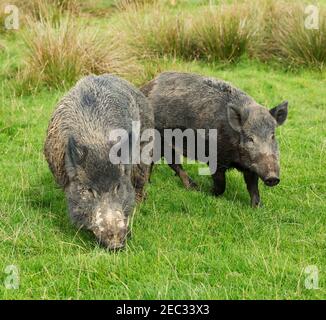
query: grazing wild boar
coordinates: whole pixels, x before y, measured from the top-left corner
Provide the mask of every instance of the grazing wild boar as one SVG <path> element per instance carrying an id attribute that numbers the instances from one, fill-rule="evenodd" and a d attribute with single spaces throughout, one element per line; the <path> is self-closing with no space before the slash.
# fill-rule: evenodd
<path id="1" fill-rule="evenodd" d="M 288 105 L 286 101 L 270 110 L 263 107 L 256 102 L 249 96 L 240 90 L 223 81 L 188 73 L 167 72 L 161 74 L 140 89 L 147 96 L 154 110 L 155 128 L 160 132 L 162 138 L 164 129 L 179 129 L 184 130 L 190 128 L 194 130 L 203 129 L 217 129 L 217 139 L 214 145 L 217 149 L 216 156 L 217 165 L 212 173 L 215 195 L 220 195 L 224 193 L 226 184 L 225 173 L 227 169 L 236 168 L 243 172 L 248 191 L 251 198 L 251 204 L 254 208 L 259 205 L 260 201 L 258 186 L 258 176 L 262 179 L 267 186 L 275 186 L 280 182 L 279 153 L 275 133 L 276 127 L 283 124 L 287 117 Z M 183 169 L 181 164 L 171 163 L 170 166 L 181 179 L 184 185 L 188 188 L 196 185 Z M 204 144 L 208 149 L 207 136 L 205 132 Z M 187 150 L 181 151 L 187 157 Z M 179 157 L 174 150 L 174 156 Z"/>
<path id="2" fill-rule="evenodd" d="M 45 143 L 44 152 L 50 168 L 57 182 L 65 191 L 68 203 L 70 216 L 73 222 L 79 227 L 84 227 L 93 232 L 100 243 L 110 249 L 123 248 L 128 231 L 128 218 L 132 214 L 136 200 L 142 200 L 144 186 L 149 177 L 149 166 L 143 163 L 137 164 L 113 164 L 109 157 L 110 148 L 115 144 L 108 138 L 113 129 L 124 129 L 127 133 L 132 135 L 132 121 L 140 121 L 140 133 L 149 128 L 153 128 L 154 122 L 153 112 L 142 93 L 126 81 L 112 75 L 92 76 L 83 77 L 62 99 L 55 110 L 49 125 Z"/>

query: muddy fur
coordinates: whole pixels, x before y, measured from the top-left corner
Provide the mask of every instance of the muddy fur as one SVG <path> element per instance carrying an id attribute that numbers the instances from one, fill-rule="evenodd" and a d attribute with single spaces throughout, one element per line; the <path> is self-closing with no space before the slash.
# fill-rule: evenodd
<path id="1" fill-rule="evenodd" d="M 113 235 L 115 228 L 108 227 L 104 234 L 105 227 L 96 225 L 94 218 L 95 197 L 88 193 L 87 189 L 96 190 L 96 208 L 101 208 L 101 212 L 113 209 L 127 216 L 132 212 L 135 199 L 139 201 L 143 199 L 144 193 L 144 187 L 149 178 L 149 166 L 142 163 L 138 165 L 114 165 L 109 162 L 109 151 L 111 146 L 108 141 L 110 131 L 114 129 L 124 129 L 130 133 L 132 128 L 131 121 L 141 121 L 140 135 L 146 128 L 153 128 L 154 122 L 153 112 L 142 93 L 126 81 L 112 75 L 103 75 L 101 76 L 89 76 L 82 79 L 61 99 L 50 121 L 44 148 L 44 154 L 57 183 L 65 190 L 68 200 L 70 216 L 77 225 L 85 227 L 93 231 L 100 241 L 110 247 L 110 241 L 105 238 L 108 234 Z M 116 195 L 111 197 L 116 186 L 121 185 L 127 195 L 118 190 Z M 134 190 L 129 189 L 129 180 Z M 107 217 L 102 217 L 97 221 L 102 221 Z"/>

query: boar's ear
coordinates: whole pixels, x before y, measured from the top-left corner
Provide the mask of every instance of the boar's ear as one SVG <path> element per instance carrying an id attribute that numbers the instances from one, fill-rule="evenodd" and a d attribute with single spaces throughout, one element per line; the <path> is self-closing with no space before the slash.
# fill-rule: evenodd
<path id="1" fill-rule="evenodd" d="M 229 123 L 233 130 L 240 132 L 243 125 L 246 121 L 248 117 L 249 113 L 247 109 L 243 106 L 240 105 L 228 104 L 227 109 L 227 115 Z"/>
<path id="2" fill-rule="evenodd" d="M 279 105 L 270 110 L 270 114 L 274 117 L 277 122 L 278 125 L 282 125 L 285 121 L 287 117 L 288 113 L 288 103 L 286 100 Z"/>
<path id="3" fill-rule="evenodd" d="M 75 139 L 74 139 L 71 135 L 68 140 L 67 151 L 67 160 L 70 165 L 70 166 L 75 167 L 83 163 L 87 155 L 87 148 L 84 146 L 78 145 Z"/>

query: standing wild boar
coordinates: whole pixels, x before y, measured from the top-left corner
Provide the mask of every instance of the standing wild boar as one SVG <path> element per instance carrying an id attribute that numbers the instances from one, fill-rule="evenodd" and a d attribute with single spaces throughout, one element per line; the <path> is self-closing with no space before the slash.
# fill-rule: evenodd
<path id="1" fill-rule="evenodd" d="M 267 186 L 276 186 L 280 180 L 279 155 L 277 143 L 275 137 L 275 128 L 279 125 L 283 124 L 287 117 L 288 102 L 284 102 L 269 111 L 260 105 L 245 93 L 223 81 L 198 75 L 185 73 L 168 72 L 161 74 L 140 89 L 147 96 L 154 110 L 155 127 L 161 134 L 161 138 L 165 136 L 162 132 L 166 129 L 179 129 L 184 130 L 189 128 L 198 131 L 202 129 L 216 129 L 217 135 L 214 146 L 217 150 L 216 157 L 215 170 L 211 170 L 214 183 L 214 192 L 216 196 L 224 193 L 226 184 L 225 175 L 226 169 L 235 168 L 243 172 L 248 191 L 251 198 L 251 204 L 254 208 L 259 205 L 260 201 L 258 186 L 258 176 L 262 179 Z M 179 156 L 174 149 L 174 162 L 169 165 L 181 179 L 184 185 L 188 188 L 196 185 L 179 164 L 175 163 Z M 209 145 L 205 132 L 204 144 L 208 149 Z M 187 150 L 180 150 L 183 154 L 187 157 Z"/>
<path id="2" fill-rule="evenodd" d="M 126 81 L 111 75 L 103 75 L 101 76 L 88 76 L 79 81 L 60 101 L 53 115 L 49 125 L 45 143 L 44 152 L 50 168 L 57 182 L 65 191 L 68 203 L 70 217 L 77 226 L 86 228 L 94 233 L 100 243 L 110 249 L 115 249 L 123 247 L 128 233 L 128 218 L 133 211 L 135 204 L 135 199 L 141 200 L 143 196 L 143 188 L 149 177 L 149 166 L 142 163 L 133 165 L 129 162 L 113 164 L 109 157 L 109 153 L 113 146 L 117 146 L 108 138 L 114 129 L 125 130 L 130 137 L 132 133 L 132 121 L 140 122 L 140 133 L 149 128 L 153 128 L 154 122 L 153 112 L 142 93 Z M 128 139 L 128 148 L 131 143 Z M 140 148 L 144 147 L 140 143 Z"/>

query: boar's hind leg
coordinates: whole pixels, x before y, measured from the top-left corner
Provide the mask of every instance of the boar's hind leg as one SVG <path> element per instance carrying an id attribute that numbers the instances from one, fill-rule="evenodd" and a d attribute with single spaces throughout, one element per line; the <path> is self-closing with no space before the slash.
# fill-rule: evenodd
<path id="1" fill-rule="evenodd" d="M 222 195 L 225 191 L 226 185 L 225 170 L 217 170 L 212 176 L 214 184 L 214 194 L 217 196 Z"/>
<path id="2" fill-rule="evenodd" d="M 244 177 L 247 187 L 247 189 L 250 195 L 251 201 L 251 205 L 252 207 L 256 207 L 259 206 L 260 202 L 260 198 L 258 186 L 258 176 L 256 173 L 248 171 L 245 171 L 244 173 Z"/>
<path id="3" fill-rule="evenodd" d="M 185 188 L 189 189 L 193 189 L 197 188 L 197 184 L 191 179 L 187 173 L 183 168 L 181 164 L 171 163 L 173 164 L 169 164 L 169 165 L 175 172 L 177 176 L 179 176 Z M 176 162 L 180 163 L 180 156 L 178 153 L 177 154 L 173 148 L 172 150 L 172 159 L 175 159 L 175 163 Z"/>

